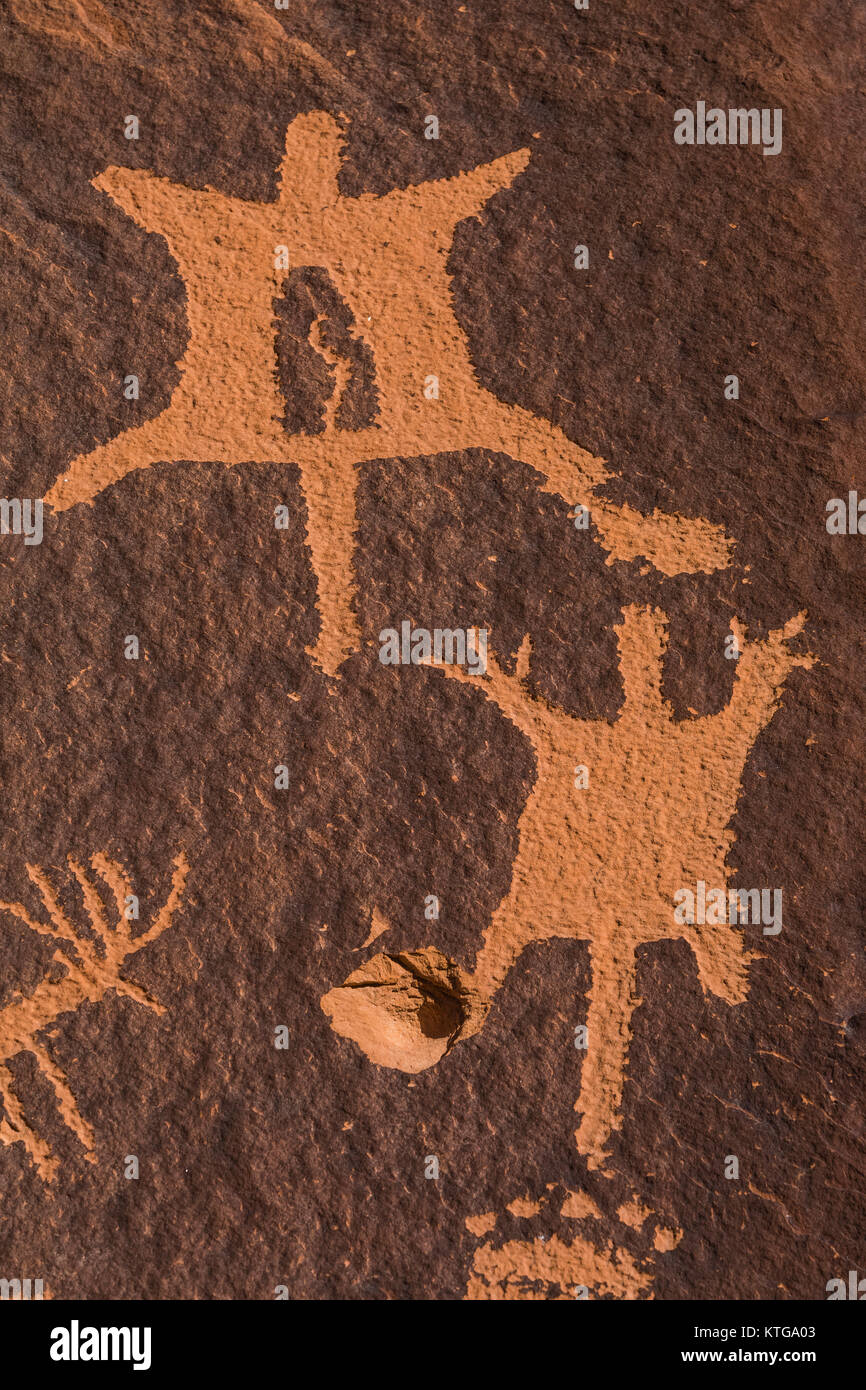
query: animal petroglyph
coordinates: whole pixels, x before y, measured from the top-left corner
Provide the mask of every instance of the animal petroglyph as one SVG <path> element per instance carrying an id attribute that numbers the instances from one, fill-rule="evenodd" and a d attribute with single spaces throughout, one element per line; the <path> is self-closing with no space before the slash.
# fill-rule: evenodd
<path id="1" fill-rule="evenodd" d="M 470 1301 L 524 1301 L 574 1298 L 573 1289 L 578 1285 L 593 1290 L 596 1297 L 609 1296 L 623 1300 L 647 1296 L 653 1277 L 627 1251 L 614 1249 L 609 1243 L 598 1248 L 584 1236 L 576 1235 L 570 1240 L 554 1234 L 548 1241 L 528 1240 L 511 1240 L 498 1247 L 487 1242 L 475 1252 L 465 1298 Z"/>
<path id="2" fill-rule="evenodd" d="M 495 912 L 470 975 L 431 947 L 402 955 L 373 957 L 321 1001 L 337 1032 L 353 1039 L 379 1064 L 414 1072 L 437 1062 L 457 1041 L 477 1033 L 510 968 L 529 944 L 561 936 L 589 942 L 591 977 L 587 1023 L 588 1037 L 576 1110 L 583 1112 L 575 1140 L 592 1168 L 602 1166 L 611 1131 L 618 1129 L 635 997 L 636 953 L 641 944 L 683 937 L 693 949 L 702 988 L 735 1005 L 746 998 L 749 958 L 742 934 L 731 927 L 675 921 L 673 903 L 677 889 L 701 879 L 712 884 L 726 884 L 733 820 L 748 752 L 778 707 L 782 688 L 793 667 L 812 665 L 813 658 L 790 651 L 789 642 L 805 625 L 802 613 L 760 642 L 748 643 L 736 619 L 733 625 L 740 651 L 731 700 L 718 714 L 676 722 L 662 694 L 662 667 L 666 644 L 666 617 L 660 610 L 628 606 L 617 632 L 624 702 L 615 722 L 579 720 L 529 692 L 530 643 L 525 639 L 511 675 L 492 656 L 486 677 L 474 677 L 456 665 L 435 667 L 448 677 L 479 688 L 532 743 L 537 777 L 519 821 L 519 843 L 508 894 Z M 576 790 L 573 773 L 578 763 L 590 768 L 590 786 Z"/>
<path id="3" fill-rule="evenodd" d="M 511 1239 L 499 1244 L 494 1236 L 480 1244 L 474 1252 L 465 1299 L 472 1301 L 509 1301 L 566 1300 L 578 1297 L 632 1300 L 651 1298 L 656 1254 L 637 1256 L 623 1244 L 617 1246 L 604 1232 L 602 1213 L 585 1193 L 568 1193 L 559 1212 L 562 1230 L 546 1238 Z M 508 1204 L 506 1210 L 514 1217 L 529 1219 L 549 1205 L 549 1193 L 536 1201 L 521 1198 Z M 666 1253 L 677 1247 L 683 1232 L 654 1225 L 653 1243 L 655 1252 Z M 467 1218 L 466 1227 L 480 1238 L 496 1230 L 497 1214 L 488 1212 L 479 1218 Z M 582 1223 L 577 1233 L 570 1226 L 575 1219 Z M 634 1227 L 619 1214 L 620 1225 Z"/>
<path id="4" fill-rule="evenodd" d="M 467 338 L 455 315 L 447 263 L 457 223 L 478 214 L 492 195 L 509 186 L 528 164 L 531 151 L 522 148 L 468 172 L 375 196 L 346 197 L 338 191 L 342 137 L 338 121 L 322 110 L 297 117 L 288 127 L 276 202 L 257 203 L 179 185 L 141 170 L 110 167 L 93 182 L 143 228 L 164 236 L 187 290 L 188 344 L 179 366 L 182 377 L 165 412 L 73 461 L 44 499 L 59 511 L 89 500 L 132 471 L 166 461 L 296 464 L 307 508 L 307 538 L 318 583 L 320 632 L 313 656 L 330 675 L 359 644 L 353 572 L 358 464 L 372 459 L 425 456 L 480 447 L 525 462 L 541 475 L 541 488 L 588 509 L 610 560 L 644 556 L 664 574 L 726 566 L 731 544 L 718 526 L 655 511 L 649 518 L 594 495 L 609 476 L 603 462 L 572 442 L 560 429 L 520 407 L 503 403 L 478 383 Z M 286 434 L 275 351 L 275 303 L 289 271 L 275 252 L 286 247 L 289 266 L 324 268 L 350 312 L 375 361 L 378 414 L 373 425 L 354 430 L 338 427 L 338 410 L 346 382 L 317 325 L 315 338 L 335 376 L 333 399 L 320 432 Z M 439 379 L 438 399 L 426 399 L 425 383 L 432 374 Z"/>
<path id="5" fill-rule="evenodd" d="M 53 938 L 58 944 L 48 972 L 29 996 L 15 998 L 0 1010 L 0 1083 L 5 1116 L 0 1118 L 0 1143 L 23 1143 L 44 1180 L 50 1180 L 58 1165 L 49 1145 L 26 1120 L 8 1064 L 19 1052 L 33 1053 L 39 1069 L 54 1091 L 64 1123 L 80 1138 L 89 1161 L 95 1162 L 93 1131 L 79 1111 L 63 1071 L 50 1054 L 48 1036 L 60 1017 L 87 1002 L 100 1000 L 110 989 L 162 1014 L 163 1008 L 140 987 L 120 976 L 126 960 L 161 935 L 170 926 L 181 900 L 189 866 L 182 851 L 175 859 L 170 893 L 148 928 L 133 938 L 125 908 L 132 891 L 121 866 L 98 853 L 91 857 L 90 865 L 116 900 L 117 920 L 110 928 L 103 898 L 83 867 L 70 857 L 67 865 L 79 887 L 95 942 L 76 931 L 61 907 L 44 871 L 28 864 L 28 876 L 38 890 L 48 923 L 33 917 L 21 903 L 0 901 L 0 912 L 10 913 L 35 933 Z"/>

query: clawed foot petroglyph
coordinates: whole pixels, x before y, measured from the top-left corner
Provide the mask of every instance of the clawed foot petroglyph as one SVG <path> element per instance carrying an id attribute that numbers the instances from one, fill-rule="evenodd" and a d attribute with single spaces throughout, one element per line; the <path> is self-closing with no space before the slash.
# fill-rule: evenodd
<path id="1" fill-rule="evenodd" d="M 554 1183 L 539 1199 L 519 1198 L 509 1203 L 505 1212 L 522 1223 L 542 1213 L 557 1220 L 559 1229 L 550 1235 L 497 1240 L 496 1229 L 505 1213 L 489 1212 L 466 1220 L 467 1229 L 479 1238 L 489 1236 L 474 1252 L 465 1299 L 476 1301 L 521 1301 L 611 1298 L 626 1300 L 650 1298 L 657 1256 L 672 1251 L 683 1237 L 680 1230 L 667 1228 L 635 1200 L 621 1205 L 612 1224 L 620 1227 L 617 1246 L 608 1234 L 611 1224 L 585 1192 L 567 1192 L 556 1217 L 553 1208 Z M 628 1248 L 629 1231 L 644 1229 L 652 1238 L 652 1252 L 638 1256 Z"/>

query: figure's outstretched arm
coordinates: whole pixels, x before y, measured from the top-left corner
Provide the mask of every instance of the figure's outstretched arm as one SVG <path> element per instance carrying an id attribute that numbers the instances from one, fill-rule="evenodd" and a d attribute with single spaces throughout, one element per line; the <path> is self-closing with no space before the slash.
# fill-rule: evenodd
<path id="1" fill-rule="evenodd" d="M 493 652 L 487 651 L 487 675 L 473 675 L 460 665 L 430 660 L 419 664 L 433 667 L 450 678 L 482 690 L 489 699 L 493 700 L 510 720 L 535 743 L 534 731 L 538 712 L 538 702 L 529 695 L 523 682 L 528 674 L 531 658 L 531 638 L 527 633 L 518 652 L 515 675 L 510 675 L 502 668 Z"/>

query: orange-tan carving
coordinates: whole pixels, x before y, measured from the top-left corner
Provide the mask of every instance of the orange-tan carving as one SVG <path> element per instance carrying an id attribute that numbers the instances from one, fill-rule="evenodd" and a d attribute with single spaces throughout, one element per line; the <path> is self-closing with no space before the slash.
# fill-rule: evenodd
<path id="1" fill-rule="evenodd" d="M 574 1298 L 573 1288 L 581 1286 L 593 1290 L 595 1296 L 612 1296 L 618 1299 L 635 1299 L 647 1293 L 652 1283 L 651 1275 L 639 1266 L 629 1252 L 612 1248 L 597 1248 L 586 1237 L 574 1236 L 570 1242 L 554 1234 L 547 1242 L 512 1240 L 498 1247 L 486 1243 L 475 1252 L 471 1275 L 465 1296 L 467 1300 L 541 1300 L 551 1297 L 562 1300 Z"/>
<path id="2" fill-rule="evenodd" d="M 529 1301 L 611 1297 L 621 1300 L 651 1299 L 656 1255 L 640 1258 L 623 1246 L 617 1246 L 601 1229 L 602 1215 L 585 1194 L 570 1193 L 562 1206 L 559 1219 L 566 1221 L 562 1234 L 556 1233 L 547 1238 L 512 1239 L 498 1245 L 494 1237 L 480 1244 L 474 1254 L 465 1299 L 473 1301 Z M 654 1250 L 665 1254 L 676 1247 L 683 1232 L 658 1226 L 654 1234 Z M 487 1213 L 481 1218 L 467 1218 L 466 1227 L 479 1238 L 496 1229 L 496 1213 Z M 529 1204 L 521 1200 L 509 1204 L 506 1210 L 516 1216 L 534 1216 L 547 1201 L 545 1197 Z M 582 1228 L 576 1233 L 569 1226 L 572 1219 L 580 1219 Z"/>
<path id="3" fill-rule="evenodd" d="M 537 777 L 519 822 L 519 845 L 509 892 L 494 914 L 472 972 L 468 975 L 432 947 L 392 957 L 374 956 L 321 1001 L 336 1031 L 357 1041 L 374 1062 L 415 1072 L 433 1064 L 458 1041 L 477 1033 L 511 966 L 530 943 L 561 936 L 590 942 L 591 988 L 578 1110 L 583 1114 L 575 1139 L 591 1168 L 602 1165 L 611 1131 L 618 1129 L 635 997 L 636 952 L 643 943 L 683 937 L 694 950 L 701 987 L 734 1005 L 746 999 L 749 955 L 734 927 L 679 923 L 674 918 L 674 893 L 701 880 L 713 886 L 727 884 L 732 822 L 748 752 L 777 709 L 781 690 L 793 667 L 812 665 L 813 658 L 790 651 L 789 641 L 803 629 L 802 613 L 758 643 L 748 643 L 736 619 L 733 624 L 740 651 L 731 701 L 719 714 L 676 722 L 661 692 L 667 621 L 658 609 L 626 607 L 617 635 L 625 700 L 616 722 L 581 720 L 551 706 L 527 690 L 530 662 L 529 639 L 521 647 L 513 676 L 489 657 L 487 677 L 473 677 L 456 664 L 436 667 L 449 677 L 480 688 L 530 741 L 536 758 Z M 575 789 L 574 769 L 579 763 L 589 768 L 589 787 Z"/>
<path id="4" fill-rule="evenodd" d="M 307 537 L 317 578 L 321 630 L 313 655 L 330 675 L 359 643 L 352 564 L 355 540 L 357 465 L 366 460 L 483 448 L 526 462 L 541 475 L 541 488 L 589 509 L 610 561 L 643 555 L 664 574 L 724 567 L 731 545 L 720 527 L 655 511 L 650 518 L 592 495 L 609 476 L 603 462 L 569 440 L 558 428 L 518 406 L 504 404 L 478 383 L 467 339 L 454 314 L 447 261 L 457 223 L 478 214 L 492 194 L 509 186 L 530 160 L 529 149 L 517 150 L 469 172 L 376 196 L 345 197 L 338 190 L 342 138 L 339 124 L 320 110 L 297 118 L 288 127 L 278 197 L 272 204 L 247 202 L 209 189 L 196 191 L 142 171 L 111 167 L 93 181 L 142 227 L 164 236 L 186 286 L 189 337 L 172 403 L 160 416 L 75 459 L 44 499 L 58 511 L 89 500 L 130 472 L 164 461 L 293 463 L 299 467 L 307 511 Z M 288 271 L 277 267 L 276 247 L 288 247 L 290 268 L 320 266 L 328 271 L 374 354 L 380 412 L 374 425 L 358 430 L 337 429 L 335 418 L 341 384 L 339 371 L 322 432 L 286 435 L 276 369 L 274 303 Z M 423 387 L 430 374 L 439 378 L 439 400 L 426 400 Z"/>
<path id="5" fill-rule="evenodd" d="M 80 888 L 90 926 L 97 939 L 95 943 L 77 932 L 63 911 L 43 870 L 27 865 L 28 876 L 37 889 L 49 922 L 38 921 L 21 903 L 0 901 L 0 912 L 10 912 L 34 932 L 53 938 L 66 949 L 57 949 L 52 958 L 52 969 L 29 996 L 14 999 L 0 1011 L 0 1083 L 5 1117 L 0 1117 L 0 1143 L 23 1143 L 44 1180 L 50 1180 L 58 1167 L 49 1145 L 27 1122 L 20 1100 L 15 1096 L 9 1060 L 25 1050 L 33 1054 L 42 1073 L 53 1087 L 64 1123 L 81 1139 L 88 1160 L 95 1163 L 93 1131 L 79 1111 L 64 1074 L 49 1052 L 48 1035 L 61 1015 L 77 1009 L 87 1001 L 98 1001 L 111 989 L 161 1013 L 165 1010 L 140 987 L 120 976 L 125 961 L 168 929 L 180 902 L 188 870 L 187 858 L 181 852 L 174 861 L 174 871 L 169 896 L 148 929 L 133 938 L 125 913 L 125 903 L 132 890 L 121 867 L 101 854 L 91 856 L 91 865 L 116 900 L 117 920 L 110 928 L 103 899 L 83 867 L 69 857 L 69 867 Z"/>

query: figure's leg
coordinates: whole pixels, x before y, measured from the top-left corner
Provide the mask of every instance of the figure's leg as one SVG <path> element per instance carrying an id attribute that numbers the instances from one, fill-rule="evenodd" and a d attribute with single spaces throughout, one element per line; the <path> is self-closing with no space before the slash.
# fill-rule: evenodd
<path id="1" fill-rule="evenodd" d="M 583 1114 L 575 1136 L 579 1152 L 586 1155 L 590 1169 L 601 1167 L 607 1156 L 606 1146 L 612 1132 L 620 1127 L 620 1114 L 631 1033 L 632 1016 L 638 1001 L 635 996 L 636 963 L 634 946 L 627 942 L 618 950 L 610 940 L 590 943 L 591 978 L 587 1024 L 587 1047 L 581 1075 L 580 1094 L 574 1108 Z"/>
<path id="2" fill-rule="evenodd" d="M 314 646 L 308 650 L 325 674 L 335 676 L 342 661 L 360 646 L 360 631 L 354 608 L 356 589 L 353 564 L 357 525 L 356 512 L 357 468 L 348 458 L 340 457 L 336 448 L 331 458 L 314 466 L 301 465 L 302 488 L 307 508 L 306 540 L 311 552 L 317 587 L 316 605 L 321 623 L 319 635 Z"/>

